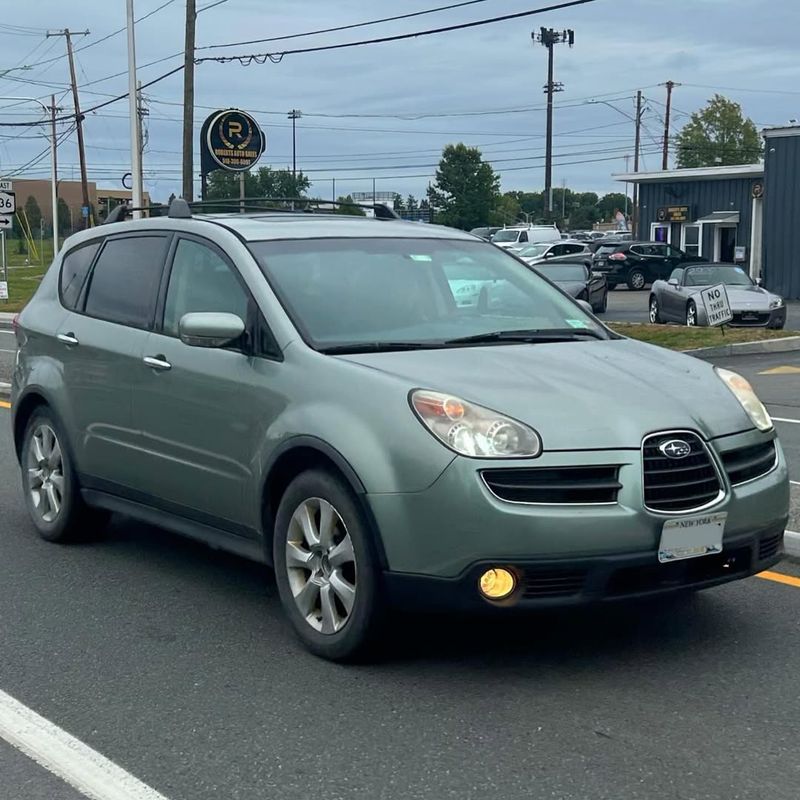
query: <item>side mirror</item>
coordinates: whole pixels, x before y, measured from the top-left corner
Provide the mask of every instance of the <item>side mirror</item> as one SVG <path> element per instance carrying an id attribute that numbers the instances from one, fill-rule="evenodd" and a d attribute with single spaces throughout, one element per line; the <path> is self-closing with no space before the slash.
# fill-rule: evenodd
<path id="1" fill-rule="evenodd" d="M 179 333 L 181 341 L 185 344 L 193 347 L 218 348 L 224 347 L 241 336 L 245 329 L 245 323 L 236 314 L 216 312 L 187 313 L 181 318 L 179 326 Z"/>
<path id="2" fill-rule="evenodd" d="M 678 279 L 674 278 L 670 278 L 668 281 L 668 285 L 672 286 L 678 289 L 680 285 Z"/>
<path id="3" fill-rule="evenodd" d="M 594 313 L 591 304 L 584 300 L 579 300 L 577 302 L 580 307 L 586 312 L 591 315 Z"/>
<path id="4" fill-rule="evenodd" d="M 549 259 L 554 257 L 554 253 L 550 251 L 546 253 L 545 253 L 544 257 L 545 259 Z"/>

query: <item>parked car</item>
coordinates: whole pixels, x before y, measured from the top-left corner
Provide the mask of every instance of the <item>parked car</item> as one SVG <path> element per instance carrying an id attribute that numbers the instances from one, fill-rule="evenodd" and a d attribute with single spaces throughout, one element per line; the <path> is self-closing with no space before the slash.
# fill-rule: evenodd
<path id="1" fill-rule="evenodd" d="M 499 227 L 479 227 L 471 230 L 470 233 L 483 239 L 490 241 L 492 236 L 496 233 L 502 229 Z"/>
<path id="2" fill-rule="evenodd" d="M 535 269 L 576 299 L 588 302 L 595 313 L 604 313 L 607 309 L 608 287 L 605 275 L 593 271 L 585 261 L 573 261 L 565 259 L 552 259 L 544 263 L 535 264 Z"/>
<path id="3" fill-rule="evenodd" d="M 678 322 L 691 326 L 708 324 L 704 305 L 699 294 L 704 288 L 724 284 L 733 316 L 729 325 L 740 327 L 760 327 L 783 329 L 786 322 L 786 308 L 783 298 L 757 285 L 741 267 L 735 264 L 713 263 L 703 265 L 679 267 L 674 270 L 667 281 L 657 280 L 652 286 L 649 303 L 649 318 L 652 323 Z"/>
<path id="4" fill-rule="evenodd" d="M 644 290 L 648 284 L 660 279 L 666 279 L 679 264 L 687 262 L 706 262 L 704 258 L 690 255 L 668 244 L 657 242 L 610 242 L 599 246 L 594 257 L 594 270 L 605 273 L 611 290 L 621 284 L 626 284 L 630 290 Z"/>
<path id="5" fill-rule="evenodd" d="M 271 565 L 288 622 L 310 650 L 329 659 L 352 659 L 393 628 L 386 609 L 461 609 L 500 616 L 526 609 L 657 596 L 713 586 L 760 572 L 778 561 L 790 503 L 786 461 L 768 413 L 744 378 L 706 362 L 628 339 L 609 330 L 541 275 L 510 255 L 464 232 L 417 223 L 300 212 L 193 216 L 184 200 L 175 200 L 166 217 L 104 224 L 68 237 L 16 324 L 18 350 L 11 391 L 13 443 L 31 523 L 44 539 L 63 543 L 101 530 L 110 512 L 119 512 Z M 508 284 L 510 300 L 490 310 L 458 307 L 451 285 L 463 278 Z"/>
<path id="6" fill-rule="evenodd" d="M 556 225 L 550 226 L 516 226 L 504 228 L 500 230 L 492 236 L 491 241 L 500 247 L 506 249 L 523 246 L 529 243 L 550 242 L 561 241 L 561 235 Z"/>
<path id="7" fill-rule="evenodd" d="M 591 252 L 586 244 L 578 241 L 569 240 L 556 243 L 540 243 L 526 246 L 520 249 L 510 248 L 513 253 L 522 260 L 529 264 L 535 264 L 555 257 L 584 255 L 591 256 Z"/>

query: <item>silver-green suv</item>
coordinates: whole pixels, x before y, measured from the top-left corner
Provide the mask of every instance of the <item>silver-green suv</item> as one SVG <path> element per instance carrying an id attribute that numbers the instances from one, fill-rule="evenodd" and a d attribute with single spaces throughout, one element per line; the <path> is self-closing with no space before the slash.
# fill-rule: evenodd
<path id="1" fill-rule="evenodd" d="M 785 460 L 767 412 L 744 378 L 700 361 L 617 336 L 553 284 L 512 256 L 466 233 L 420 224 L 332 215 L 276 213 L 193 216 L 181 200 L 168 217 L 109 224 L 70 237 L 18 321 L 19 354 L 13 380 L 13 431 L 30 518 L 45 539 L 62 542 L 96 532 L 110 512 L 120 512 L 273 565 L 283 605 L 295 630 L 311 651 L 340 660 L 364 653 L 391 608 L 455 608 L 489 612 L 620 600 L 705 587 L 754 574 L 779 559 L 790 497 Z M 467 279 L 477 286 L 475 303 L 459 304 L 457 293 Z"/>

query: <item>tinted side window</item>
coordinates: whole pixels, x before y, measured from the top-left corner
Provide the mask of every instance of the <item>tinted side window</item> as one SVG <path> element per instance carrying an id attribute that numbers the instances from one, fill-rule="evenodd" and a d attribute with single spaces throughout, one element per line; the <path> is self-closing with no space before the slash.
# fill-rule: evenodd
<path id="1" fill-rule="evenodd" d="M 225 312 L 237 315 L 246 323 L 248 319 L 248 296 L 225 260 L 212 249 L 196 241 L 181 239 L 176 247 L 165 304 L 163 331 L 166 335 L 178 336 L 180 319 L 187 313 L 200 312 Z"/>
<path id="2" fill-rule="evenodd" d="M 92 272 L 85 305 L 85 313 L 98 318 L 138 328 L 148 328 L 151 324 L 169 238 L 165 236 L 134 236 L 107 241 Z"/>
<path id="3" fill-rule="evenodd" d="M 527 242 L 528 242 L 528 234 L 525 232 L 521 232 L 518 240 L 520 243 Z"/>
<path id="4" fill-rule="evenodd" d="M 72 250 L 65 256 L 61 267 L 60 282 L 60 289 L 62 304 L 70 310 L 74 310 L 76 306 L 85 280 L 95 255 L 100 246 L 101 242 L 97 241 Z"/>
<path id="5" fill-rule="evenodd" d="M 677 280 L 680 285 L 683 277 L 683 269 L 678 268 L 674 269 L 670 275 L 669 280 Z"/>

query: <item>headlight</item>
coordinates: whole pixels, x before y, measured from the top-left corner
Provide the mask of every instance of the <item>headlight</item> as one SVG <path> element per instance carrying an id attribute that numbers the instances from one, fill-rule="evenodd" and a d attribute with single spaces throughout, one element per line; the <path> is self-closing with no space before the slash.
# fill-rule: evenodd
<path id="1" fill-rule="evenodd" d="M 756 426 L 764 432 L 772 429 L 773 423 L 767 410 L 756 394 L 750 383 L 742 376 L 734 372 L 724 369 L 715 367 L 715 371 L 735 396 Z"/>
<path id="2" fill-rule="evenodd" d="M 464 456 L 486 458 L 537 457 L 542 451 L 541 441 L 537 433 L 526 425 L 490 410 L 450 395 L 418 389 L 410 395 L 410 404 L 420 420 L 437 439 L 450 449 Z"/>
<path id="3" fill-rule="evenodd" d="M 774 309 L 779 308 L 783 305 L 784 301 L 782 297 L 775 297 L 770 301 L 769 308 Z"/>

